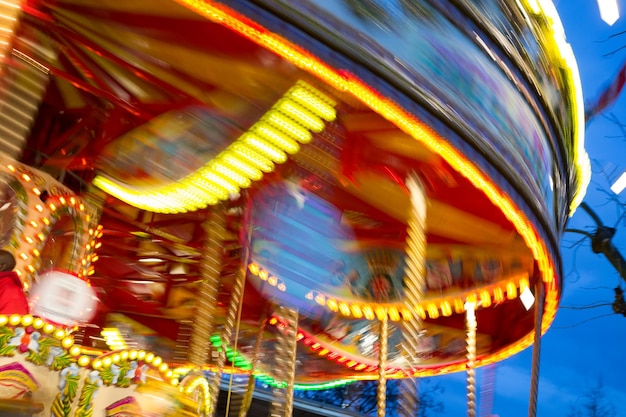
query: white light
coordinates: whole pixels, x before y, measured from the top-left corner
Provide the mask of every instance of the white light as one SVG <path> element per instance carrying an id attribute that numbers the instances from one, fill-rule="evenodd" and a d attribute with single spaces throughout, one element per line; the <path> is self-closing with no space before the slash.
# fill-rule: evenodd
<path id="1" fill-rule="evenodd" d="M 620 18 L 617 0 L 597 0 L 597 2 L 600 12 L 601 19 L 609 25 L 611 26 Z"/>
<path id="2" fill-rule="evenodd" d="M 528 287 L 526 287 L 522 292 L 519 297 L 526 310 L 529 310 L 532 306 L 534 304 L 535 298 L 534 296 Z"/>
<path id="3" fill-rule="evenodd" d="M 532 13 L 537 14 L 539 14 L 541 12 L 541 8 L 537 1 L 538 0 L 528 0 L 527 3 L 528 6 Z M 518 5 L 522 11 L 526 11 L 525 10 L 518 2 Z"/>
<path id="4" fill-rule="evenodd" d="M 626 171 L 621 174 L 621 175 L 614 183 L 610 188 L 612 192 L 616 194 L 620 194 L 626 187 Z"/>
<path id="5" fill-rule="evenodd" d="M 139 262 L 146 263 L 157 263 L 164 262 L 164 260 L 159 258 L 141 258 L 140 257 Z"/>

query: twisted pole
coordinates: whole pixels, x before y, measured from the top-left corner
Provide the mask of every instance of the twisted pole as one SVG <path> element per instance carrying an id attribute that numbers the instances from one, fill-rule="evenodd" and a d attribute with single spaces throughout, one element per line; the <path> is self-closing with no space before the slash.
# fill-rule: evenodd
<path id="1" fill-rule="evenodd" d="M 387 382 L 386 373 L 387 360 L 388 342 L 388 317 L 386 313 L 380 318 L 379 329 L 380 327 L 379 336 L 379 352 L 378 375 L 377 398 L 377 417 L 385 417 L 386 409 L 386 380 Z"/>
<path id="2" fill-rule="evenodd" d="M 466 341 L 467 343 L 467 412 L 468 417 L 476 417 L 476 377 L 475 373 L 476 357 L 476 336 L 477 324 L 475 312 L 475 302 L 469 301 L 465 303 L 466 315 L 467 337 Z"/>
<path id="3" fill-rule="evenodd" d="M 530 394 L 528 417 L 536 417 L 537 409 L 537 401 L 539 380 L 540 366 L 541 331 L 544 302 L 543 298 L 544 294 L 544 289 L 542 281 L 537 279 L 536 288 L 536 298 L 535 305 L 534 340 L 532 362 L 531 379 Z"/>
<path id="4" fill-rule="evenodd" d="M 255 384 L 255 377 L 254 375 L 258 367 L 259 357 L 261 351 L 264 338 L 263 338 L 267 321 L 265 312 L 260 321 L 259 329 L 254 347 L 253 355 L 251 365 L 250 374 L 248 380 L 245 394 L 242 402 L 242 406 L 238 415 L 238 417 L 246 417 L 246 416 L 251 404 L 253 396 Z"/>
<path id="5" fill-rule="evenodd" d="M 205 239 L 200 266 L 202 281 L 200 285 L 194 322 L 189 345 L 189 362 L 199 368 L 203 367 L 207 359 L 210 347 L 210 337 L 214 329 L 215 309 L 219 290 L 223 257 L 223 245 L 226 219 L 224 209 L 218 205 L 212 212 L 207 220 L 202 223 L 202 227 L 205 233 Z M 219 390 L 211 387 L 210 397 L 211 401 L 210 405 L 211 415 L 215 413 L 217 397 Z"/>
<path id="6" fill-rule="evenodd" d="M 244 290 L 246 277 L 245 266 L 247 263 L 247 257 L 244 256 L 243 262 L 236 275 L 234 283 L 223 329 L 221 336 L 222 349 L 218 350 L 217 367 L 212 383 L 213 392 L 218 392 L 224 365 L 226 360 L 226 347 L 230 347 L 233 334 L 233 330 L 237 329 L 233 351 L 237 353 L 237 347 L 238 333 L 241 315 Z M 232 389 L 232 383 L 233 379 L 231 374 L 229 384 L 228 399 L 226 409 L 226 415 L 229 415 L 230 404 Z"/>
<path id="7" fill-rule="evenodd" d="M 423 187 L 416 174 L 410 174 L 406 181 L 406 186 L 410 194 L 411 208 L 407 226 L 406 259 L 404 282 L 404 293 L 405 303 L 412 311 L 416 311 L 422 300 L 424 295 L 426 268 L 426 199 Z M 413 353 L 418 351 L 423 325 L 422 319 L 417 313 L 403 323 L 403 333 L 402 350 L 405 357 L 409 363 L 414 364 L 417 360 Z M 417 380 L 408 375 L 402 382 L 402 391 L 399 403 L 399 413 L 401 417 L 413 417 L 417 412 L 419 405 L 417 390 Z"/>
<path id="8" fill-rule="evenodd" d="M 277 314 L 284 320 L 286 327 L 278 332 L 276 349 L 277 351 L 275 375 L 279 384 L 274 390 L 274 397 L 271 402 L 270 407 L 270 417 L 291 417 L 293 412 L 297 342 L 298 311 L 282 305 L 277 308 Z"/>

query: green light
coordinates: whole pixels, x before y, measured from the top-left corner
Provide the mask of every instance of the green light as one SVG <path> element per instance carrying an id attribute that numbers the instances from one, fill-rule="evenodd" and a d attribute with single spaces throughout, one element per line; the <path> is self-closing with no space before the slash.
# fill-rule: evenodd
<path id="1" fill-rule="evenodd" d="M 209 339 L 214 347 L 220 349 L 224 348 L 228 359 L 232 362 L 234 366 L 243 370 L 251 370 L 252 366 L 250 362 L 238 352 L 228 347 L 222 345 L 221 337 L 218 335 L 214 335 Z M 304 391 L 313 390 L 321 390 L 330 389 L 347 385 L 356 381 L 353 379 L 341 379 L 343 380 L 338 380 L 315 384 L 294 384 L 294 390 Z M 286 388 L 287 384 L 283 381 L 277 381 L 271 376 L 260 373 L 255 373 L 255 377 L 264 384 L 277 388 Z"/>

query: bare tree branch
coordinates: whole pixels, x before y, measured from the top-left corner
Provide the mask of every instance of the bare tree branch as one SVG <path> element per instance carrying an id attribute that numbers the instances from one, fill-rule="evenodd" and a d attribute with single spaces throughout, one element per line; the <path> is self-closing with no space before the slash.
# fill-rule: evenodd
<path id="1" fill-rule="evenodd" d="M 590 232 L 584 230 L 578 229 L 569 229 L 569 228 L 564 231 L 566 232 L 575 233 L 584 235 L 587 238 L 592 238 L 593 236 L 594 235 Z M 584 238 L 576 242 L 576 244 L 580 243 L 580 242 L 584 241 Z"/>
<path id="2" fill-rule="evenodd" d="M 596 303 L 598 304 L 593 304 L 581 306 L 562 306 L 559 308 L 564 309 L 581 310 L 594 308 L 607 306 L 611 306 L 613 304 L 611 303 Z"/>
<path id="3" fill-rule="evenodd" d="M 580 326 L 581 325 L 587 323 L 591 321 L 610 316 L 614 316 L 614 313 L 608 313 L 610 314 L 606 314 L 593 317 L 582 321 L 575 324 L 563 326 L 553 326 L 552 329 L 569 329 Z"/>
<path id="4" fill-rule="evenodd" d="M 617 415 L 615 405 L 606 399 L 606 395 L 603 383 L 601 378 L 598 378 L 595 385 L 588 389 L 588 391 L 581 397 L 577 399 L 574 403 L 570 405 L 570 410 L 566 417 L 614 417 Z"/>

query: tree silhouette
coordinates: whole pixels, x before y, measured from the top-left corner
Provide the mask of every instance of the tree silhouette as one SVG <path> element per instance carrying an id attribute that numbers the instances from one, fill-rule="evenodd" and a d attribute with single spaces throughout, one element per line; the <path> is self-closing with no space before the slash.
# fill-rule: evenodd
<path id="1" fill-rule="evenodd" d="M 601 379 L 598 379 L 594 385 L 581 397 L 576 402 L 570 406 L 570 410 L 566 417 L 614 417 L 617 415 L 615 407 L 606 397 L 606 393 Z"/>
<path id="2" fill-rule="evenodd" d="M 626 281 L 626 261 L 621 253 L 615 246 L 612 241 L 617 228 L 604 225 L 601 219 L 589 205 L 584 202 L 580 206 L 593 220 L 595 224 L 595 230 L 591 232 L 585 230 L 568 228 L 566 232 L 581 234 L 590 240 L 591 244 L 591 248 L 594 253 L 604 255 L 618 273 L 622 280 Z M 614 289 L 615 293 L 615 298 L 612 306 L 614 313 L 626 316 L 626 302 L 624 299 L 624 293 L 620 285 Z M 622 215 L 619 220 L 622 220 Z"/>
<path id="3" fill-rule="evenodd" d="M 313 391 L 301 391 L 296 394 L 298 397 L 336 406 L 350 411 L 367 415 L 375 415 L 377 408 L 377 381 L 358 381 L 348 385 L 327 390 Z M 417 417 L 429 417 L 438 415 L 444 411 L 444 404 L 441 399 L 444 389 L 439 383 L 424 379 L 419 381 L 419 392 Z M 387 403 L 386 407 L 387 415 L 397 415 L 398 402 L 400 391 L 400 385 L 398 380 L 387 380 Z"/>

